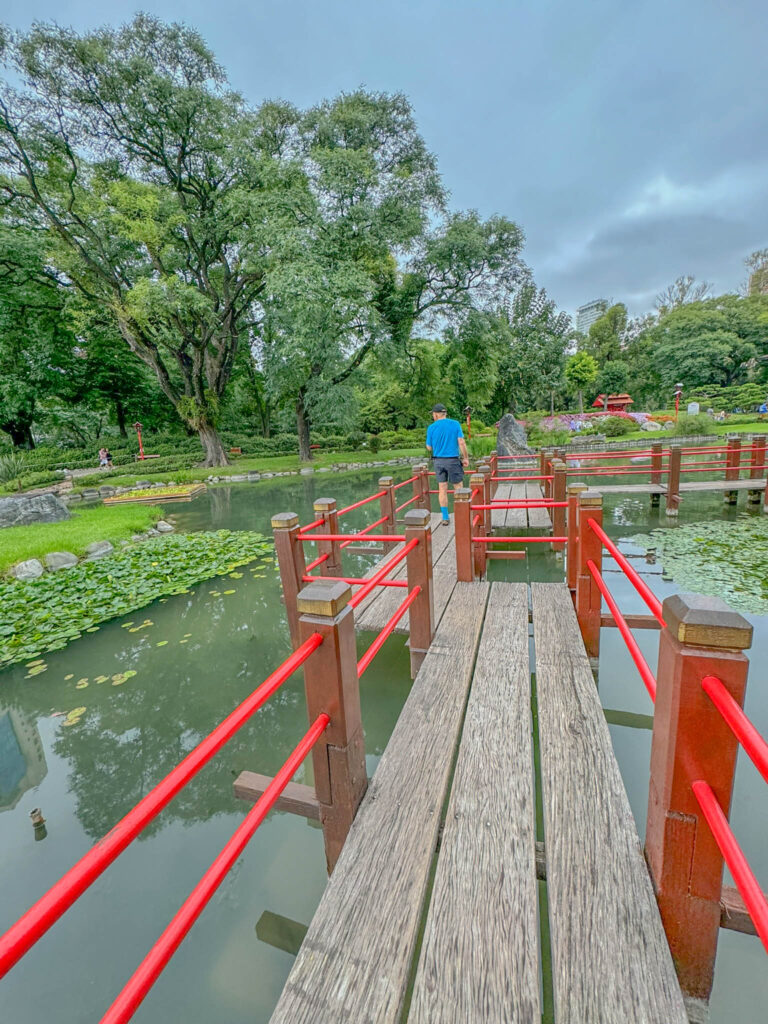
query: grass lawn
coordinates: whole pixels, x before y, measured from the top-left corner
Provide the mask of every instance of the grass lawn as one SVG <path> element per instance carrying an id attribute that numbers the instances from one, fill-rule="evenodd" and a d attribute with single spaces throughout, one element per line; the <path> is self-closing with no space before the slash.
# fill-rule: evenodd
<path id="1" fill-rule="evenodd" d="M 108 540 L 115 544 L 122 540 L 130 539 L 131 535 L 145 530 L 160 518 L 161 510 L 155 506 L 134 505 L 123 507 L 98 507 L 72 511 L 72 519 L 56 523 L 12 527 L 0 530 L 0 572 L 19 562 L 33 558 L 42 559 L 45 554 L 55 551 L 69 551 L 76 555 L 83 555 L 87 546 L 95 541 Z"/>
<path id="2" fill-rule="evenodd" d="M 380 451 L 376 454 L 370 451 L 335 453 L 316 453 L 311 463 L 301 463 L 297 455 L 253 457 L 232 457 L 232 463 L 226 467 L 182 469 L 153 475 L 151 469 L 142 471 L 141 464 L 131 473 L 122 472 L 114 475 L 106 473 L 99 477 L 100 482 L 114 486 L 129 486 L 142 479 L 148 479 L 154 482 L 174 481 L 178 483 L 194 480 L 206 480 L 210 474 L 222 477 L 254 471 L 262 473 L 269 472 L 284 472 L 308 466 L 319 468 L 339 463 L 366 463 L 406 457 L 426 457 L 426 450 L 421 448 Z M 75 489 L 82 489 L 82 483 L 77 479 Z"/>

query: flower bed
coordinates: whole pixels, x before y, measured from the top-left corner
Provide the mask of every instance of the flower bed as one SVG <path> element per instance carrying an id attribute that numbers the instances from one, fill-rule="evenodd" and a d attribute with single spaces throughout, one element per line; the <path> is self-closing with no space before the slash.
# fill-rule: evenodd
<path id="1" fill-rule="evenodd" d="M 125 494 L 104 498 L 104 505 L 111 505 L 133 503 L 146 503 L 191 501 L 195 497 L 202 493 L 206 490 L 206 485 L 202 483 L 197 483 L 186 485 L 178 485 L 171 487 L 158 487 L 135 490 Z"/>

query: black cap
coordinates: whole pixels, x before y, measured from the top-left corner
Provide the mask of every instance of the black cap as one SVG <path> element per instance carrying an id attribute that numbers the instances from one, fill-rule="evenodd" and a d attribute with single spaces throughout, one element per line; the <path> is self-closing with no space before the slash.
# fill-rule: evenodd
<path id="1" fill-rule="evenodd" d="M 437 403 L 432 407 L 432 412 L 439 413 L 443 413 L 448 412 L 446 408 L 443 404 Z"/>

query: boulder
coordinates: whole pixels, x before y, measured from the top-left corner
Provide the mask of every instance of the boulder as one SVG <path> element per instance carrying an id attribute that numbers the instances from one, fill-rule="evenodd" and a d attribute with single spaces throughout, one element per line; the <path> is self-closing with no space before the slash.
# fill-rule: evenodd
<path id="1" fill-rule="evenodd" d="M 87 560 L 95 560 L 106 556 L 110 554 L 114 551 L 114 547 L 110 541 L 97 541 L 87 546 L 85 550 Z"/>
<path id="2" fill-rule="evenodd" d="M 658 422 L 651 420 L 645 420 L 641 425 L 641 429 L 645 431 L 658 431 L 662 430 L 662 424 Z"/>
<path id="3" fill-rule="evenodd" d="M 152 485 L 151 481 L 147 480 L 137 480 L 135 484 L 135 489 L 145 489 L 151 487 Z"/>
<path id="4" fill-rule="evenodd" d="M 85 501 L 98 500 L 99 496 L 98 490 L 94 488 L 85 488 L 82 492 L 82 499 Z"/>
<path id="5" fill-rule="evenodd" d="M 156 530 L 160 533 L 165 533 L 172 532 L 174 528 L 171 524 L 163 520 L 159 520 L 156 524 Z"/>
<path id="6" fill-rule="evenodd" d="M 41 523 L 50 523 L 62 521 L 70 518 L 70 514 L 65 504 L 55 495 L 48 493 L 35 496 L 24 496 L 0 498 L 0 528 Z"/>
<path id="7" fill-rule="evenodd" d="M 259 472 L 252 471 L 248 471 L 247 478 L 248 482 L 259 482 L 261 475 Z"/>
<path id="8" fill-rule="evenodd" d="M 114 495 L 116 490 L 114 486 L 107 485 L 103 485 L 98 488 L 98 492 L 101 497 L 110 497 Z"/>
<path id="9" fill-rule="evenodd" d="M 300 469 L 300 475 L 313 475 L 315 471 L 313 467 L 305 467 Z"/>
<path id="10" fill-rule="evenodd" d="M 63 569 L 70 568 L 78 564 L 78 558 L 71 552 L 61 551 L 63 552 L 51 552 L 45 555 L 44 560 L 46 568 L 50 571 L 57 571 Z"/>
<path id="11" fill-rule="evenodd" d="M 42 563 L 36 559 L 31 559 L 19 563 L 10 570 L 11 574 L 17 579 L 21 581 L 32 580 L 42 576 L 44 571 Z"/>
<path id="12" fill-rule="evenodd" d="M 669 431 L 674 430 L 675 426 L 674 422 L 670 420 L 670 421 L 665 422 L 663 426 L 663 429 Z"/>
<path id="13" fill-rule="evenodd" d="M 497 438 L 497 455 L 533 454 L 532 450 L 527 443 L 527 436 L 525 430 L 512 414 L 505 414 L 499 422 Z"/>
<path id="14" fill-rule="evenodd" d="M 230 482 L 245 482 L 247 479 L 247 474 L 236 474 L 229 477 Z"/>

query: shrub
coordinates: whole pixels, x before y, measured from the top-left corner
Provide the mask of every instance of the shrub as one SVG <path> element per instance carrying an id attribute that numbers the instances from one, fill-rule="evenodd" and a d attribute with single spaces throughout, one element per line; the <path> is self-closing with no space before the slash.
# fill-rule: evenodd
<path id="1" fill-rule="evenodd" d="M 598 426 L 599 431 L 609 437 L 619 437 L 631 433 L 637 426 L 632 420 L 621 417 L 609 416 L 600 418 Z"/>
<path id="2" fill-rule="evenodd" d="M 21 478 L 28 466 L 28 460 L 25 455 L 20 452 L 11 452 L 0 457 L 0 482 L 6 484 L 15 483 L 20 492 L 22 488 L 22 482 Z"/>
<path id="3" fill-rule="evenodd" d="M 697 415 L 680 414 L 678 420 L 677 424 L 673 431 L 675 435 L 682 436 L 694 436 L 711 434 L 714 428 L 712 419 L 707 415 L 702 412 Z"/>

